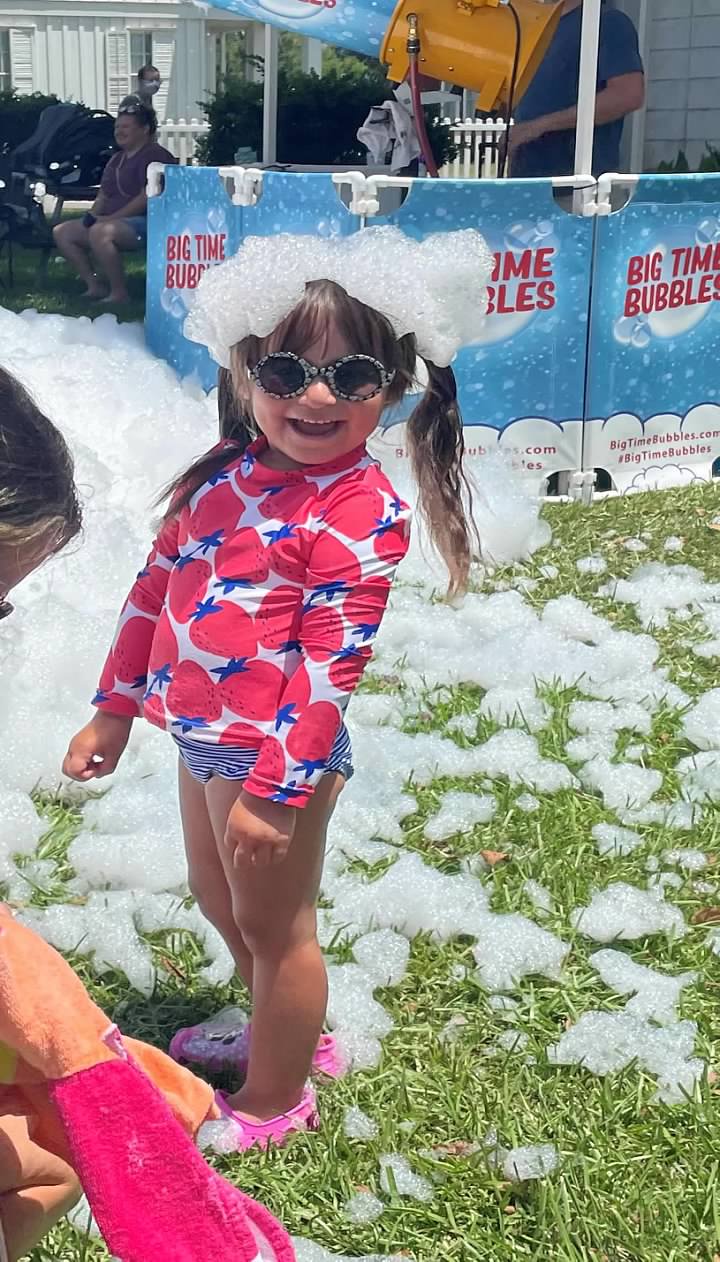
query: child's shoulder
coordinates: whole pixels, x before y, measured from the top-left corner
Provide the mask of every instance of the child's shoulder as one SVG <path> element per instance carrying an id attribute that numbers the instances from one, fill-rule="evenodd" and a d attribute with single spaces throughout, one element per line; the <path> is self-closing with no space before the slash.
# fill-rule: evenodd
<path id="1" fill-rule="evenodd" d="M 376 460 L 368 455 L 364 460 L 335 480 L 325 491 L 327 499 L 338 500 L 355 497 L 371 497 L 379 495 L 388 496 L 397 504 L 409 512 L 409 507 L 400 497 L 390 479 Z"/>
<path id="2" fill-rule="evenodd" d="M 407 540 L 411 515 L 411 508 L 398 494 L 389 478 L 375 461 L 369 460 L 340 477 L 320 495 L 320 518 L 323 525 L 355 539 L 367 538 L 392 530 L 393 534 Z"/>

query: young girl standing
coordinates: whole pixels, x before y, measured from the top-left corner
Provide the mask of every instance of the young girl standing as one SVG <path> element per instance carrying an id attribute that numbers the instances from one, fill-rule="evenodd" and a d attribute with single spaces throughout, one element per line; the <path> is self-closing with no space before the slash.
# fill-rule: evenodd
<path id="1" fill-rule="evenodd" d="M 195 462 L 169 489 L 169 507 L 148 560 L 126 602 L 95 700 L 97 715 L 71 742 L 63 770 L 83 783 L 114 771 L 138 714 L 172 734 L 178 747 L 180 800 L 191 890 L 205 916 L 221 931 L 253 1000 L 252 1032 L 238 1039 L 236 1063 L 246 1074 L 241 1090 L 218 1101 L 242 1129 L 244 1147 L 283 1142 L 290 1131 L 317 1126 L 315 1096 L 307 1081 L 311 1068 L 339 1072 L 333 1040 L 321 1036 L 327 1001 L 326 974 L 316 935 L 316 910 L 328 821 L 353 764 L 344 713 L 371 654 L 398 564 L 407 551 L 410 513 L 365 447 L 385 411 L 413 387 L 422 351 L 429 383 L 408 424 L 408 441 L 423 513 L 457 591 L 466 583 L 471 556 L 470 531 L 461 500 L 463 437 L 452 370 L 432 361 L 432 330 L 419 348 L 414 311 L 422 301 L 426 326 L 438 325 L 435 360 L 452 355 L 481 317 L 489 265 L 482 239 L 472 231 L 448 234 L 436 253 L 393 229 L 370 229 L 347 241 L 323 242 L 301 237 L 249 238 L 235 258 L 205 276 L 189 324 L 190 337 L 207 344 L 222 365 L 230 367 L 237 411 L 231 437 Z M 379 234 L 401 263 L 413 250 L 424 273 L 400 295 L 380 294 L 383 312 L 362 301 Z M 196 1031 L 190 1030 L 172 1041 L 178 1056 Z M 434 283 L 439 293 L 434 308 L 426 289 Z"/>

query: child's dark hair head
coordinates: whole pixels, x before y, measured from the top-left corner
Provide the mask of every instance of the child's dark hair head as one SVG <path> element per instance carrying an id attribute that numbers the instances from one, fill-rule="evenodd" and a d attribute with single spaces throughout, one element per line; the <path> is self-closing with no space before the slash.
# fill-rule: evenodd
<path id="1" fill-rule="evenodd" d="M 351 352 L 374 356 L 395 377 L 385 391 L 386 408 L 396 406 L 416 382 L 419 358 L 414 334 L 398 339 L 390 321 L 381 313 L 356 300 L 334 282 L 321 280 L 308 283 L 301 301 L 267 338 L 249 337 L 231 349 L 231 370 L 220 369 L 219 398 L 220 435 L 228 444 L 201 457 L 167 489 L 172 498 L 172 513 L 183 507 L 205 481 L 247 447 L 259 433 L 251 413 L 249 373 L 265 354 L 281 350 L 302 356 L 309 347 L 322 346 L 332 331 L 341 334 Z M 441 368 L 424 360 L 427 376 L 425 391 L 407 423 L 407 438 L 413 472 L 419 487 L 419 506 L 434 542 L 450 571 L 450 593 L 466 588 L 471 559 L 473 532 L 463 502 L 471 497 L 462 469 L 464 442 L 453 369 Z"/>
<path id="2" fill-rule="evenodd" d="M 26 391 L 10 373 L 0 367 L 0 547 L 22 547 L 37 542 L 45 556 L 57 552 L 81 530 L 82 516 L 74 480 L 73 461 L 65 441 L 60 432 L 40 410 Z"/>

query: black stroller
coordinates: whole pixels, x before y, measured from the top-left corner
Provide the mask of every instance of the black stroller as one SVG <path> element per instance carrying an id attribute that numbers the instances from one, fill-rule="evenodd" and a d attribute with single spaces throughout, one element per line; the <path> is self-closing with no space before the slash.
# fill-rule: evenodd
<path id="1" fill-rule="evenodd" d="M 57 104 L 44 109 L 32 136 L 0 161 L 0 255 L 6 254 L 8 285 L 13 286 L 13 246 L 40 249 L 39 280 L 44 281 L 49 257 L 53 247 L 52 230 L 59 218 L 65 200 L 94 201 L 105 166 L 112 154 L 114 143 L 114 120 L 109 113 L 72 104 Z M 57 199 L 53 215 L 49 220 L 44 211 L 44 199 L 47 194 Z"/>

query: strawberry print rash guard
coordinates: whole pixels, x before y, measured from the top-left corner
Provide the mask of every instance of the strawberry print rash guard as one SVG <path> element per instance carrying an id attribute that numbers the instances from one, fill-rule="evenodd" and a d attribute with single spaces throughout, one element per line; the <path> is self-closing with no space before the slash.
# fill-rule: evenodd
<path id="1" fill-rule="evenodd" d="M 410 510 L 363 447 L 330 464 L 290 471 L 276 471 L 261 462 L 267 441 L 262 437 L 236 458 L 206 482 L 185 508 L 164 524 L 125 604 L 93 704 L 100 710 L 130 718 L 143 714 L 153 724 L 185 739 L 259 751 L 245 789 L 256 796 L 303 807 L 321 778 L 350 697 L 368 664 L 398 564 L 409 548 Z"/>

